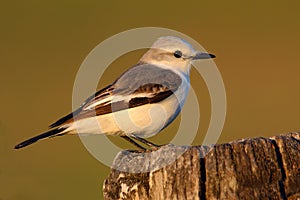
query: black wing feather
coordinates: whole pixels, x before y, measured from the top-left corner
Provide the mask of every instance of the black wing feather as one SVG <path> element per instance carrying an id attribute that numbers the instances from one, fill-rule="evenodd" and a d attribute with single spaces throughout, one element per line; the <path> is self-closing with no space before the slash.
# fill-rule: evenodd
<path id="1" fill-rule="evenodd" d="M 109 85 L 104 88 L 98 91 L 86 99 L 84 103 L 77 109 L 71 113 L 61 118 L 55 122 L 50 125 L 49 128 L 53 128 L 61 125 L 68 121 L 72 120 L 74 116 L 77 116 L 80 112 L 81 114 L 82 110 L 86 104 L 97 99 L 101 96 L 103 96 L 100 94 L 104 93 L 112 87 L 112 85 Z"/>

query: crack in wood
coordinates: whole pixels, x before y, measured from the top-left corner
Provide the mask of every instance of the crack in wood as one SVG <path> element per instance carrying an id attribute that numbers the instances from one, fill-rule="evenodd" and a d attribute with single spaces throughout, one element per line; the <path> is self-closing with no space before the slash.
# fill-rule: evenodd
<path id="1" fill-rule="evenodd" d="M 279 168 L 281 172 L 281 180 L 278 181 L 279 186 L 280 190 L 281 198 L 282 196 L 283 200 L 287 200 L 286 195 L 284 184 L 284 183 L 286 179 L 286 172 L 284 168 L 282 157 L 279 147 L 276 142 L 276 140 L 271 139 L 271 143 L 274 145 L 274 149 L 276 154 L 278 165 Z"/>
<path id="2" fill-rule="evenodd" d="M 201 176 L 200 183 L 200 199 L 202 200 L 206 200 L 206 173 L 205 158 L 200 158 L 200 178 Z"/>

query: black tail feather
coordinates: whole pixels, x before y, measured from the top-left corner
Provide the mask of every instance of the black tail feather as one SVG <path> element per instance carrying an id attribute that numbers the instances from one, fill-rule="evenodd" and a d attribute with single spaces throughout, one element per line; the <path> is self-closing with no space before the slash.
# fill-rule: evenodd
<path id="1" fill-rule="evenodd" d="M 15 146 L 15 149 L 19 149 L 34 143 L 41 139 L 50 137 L 53 136 L 51 137 L 58 135 L 64 130 L 66 129 L 62 128 L 57 129 L 59 128 L 57 128 L 41 134 L 27 140 L 20 143 Z"/>

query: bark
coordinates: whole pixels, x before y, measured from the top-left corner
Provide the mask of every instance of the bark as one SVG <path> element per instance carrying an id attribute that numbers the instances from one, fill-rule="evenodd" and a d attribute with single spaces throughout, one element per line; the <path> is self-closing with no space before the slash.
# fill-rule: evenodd
<path id="1" fill-rule="evenodd" d="M 179 200 L 190 199 L 279 199 L 300 200 L 300 133 L 291 133 L 286 135 L 275 136 L 270 138 L 261 138 L 245 139 L 212 146 L 194 146 L 190 147 L 169 145 L 164 146 L 155 151 L 145 153 L 130 151 L 123 151 L 118 154 L 115 159 L 110 173 L 104 183 L 104 198 L 113 200 L 120 199 L 133 199 L 137 200 L 142 199 L 177 199 Z"/>

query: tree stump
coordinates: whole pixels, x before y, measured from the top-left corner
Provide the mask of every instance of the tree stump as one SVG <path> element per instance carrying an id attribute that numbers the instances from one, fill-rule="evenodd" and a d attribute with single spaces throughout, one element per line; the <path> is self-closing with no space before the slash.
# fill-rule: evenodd
<path id="1" fill-rule="evenodd" d="M 149 153 L 145 153 L 130 151 L 122 151 L 115 158 L 110 174 L 104 183 L 104 198 L 108 200 L 126 199 L 143 200 L 152 199 L 156 200 L 171 199 L 177 199 L 179 200 L 190 199 L 279 199 L 300 200 L 300 133 L 291 133 L 286 135 L 275 136 L 270 138 L 261 138 L 245 139 L 212 146 L 196 146 L 190 147 L 169 145 L 163 146 L 156 151 Z"/>

